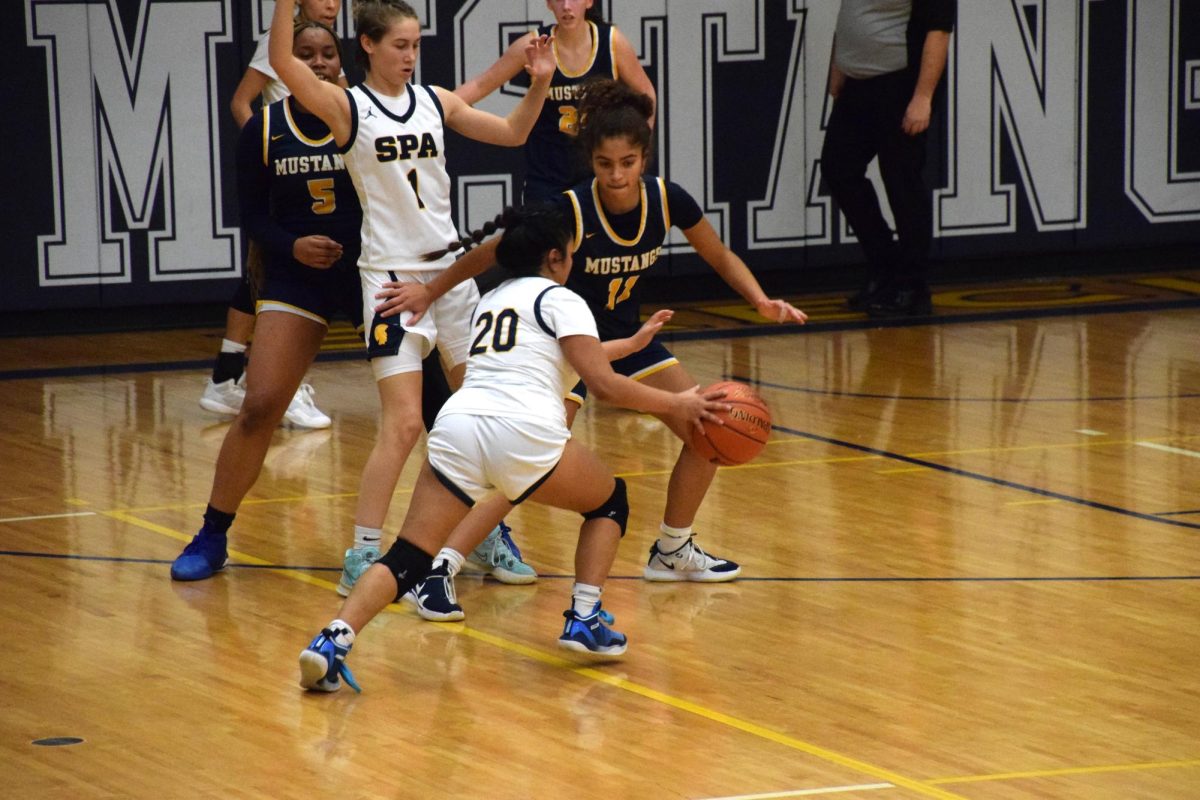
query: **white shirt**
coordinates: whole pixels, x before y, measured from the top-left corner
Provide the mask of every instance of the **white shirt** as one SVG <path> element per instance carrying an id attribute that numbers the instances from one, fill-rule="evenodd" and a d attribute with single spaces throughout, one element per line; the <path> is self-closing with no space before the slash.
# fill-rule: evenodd
<path id="1" fill-rule="evenodd" d="M 483 416 L 496 416 L 559 424 L 566 430 L 564 397 L 579 379 L 563 353 L 559 340 L 568 336 L 583 335 L 598 339 L 596 323 L 585 301 L 573 291 L 544 277 L 526 277 L 507 280 L 481 298 L 472 319 L 475 333 L 462 388 L 450 396 L 440 413 L 465 413 Z"/>
<path id="2" fill-rule="evenodd" d="M 362 246 L 358 267 L 369 270 L 422 271 L 442 269 L 452 264 L 456 256 L 449 254 L 437 262 L 421 262 L 422 254 L 444 249 L 460 238 L 451 216 L 450 179 L 445 164 L 443 109 L 431 87 L 408 84 L 399 98 L 375 94 L 363 84 L 346 90 L 351 105 L 351 136 L 343 148 L 346 166 L 355 183 L 363 213 Z"/>

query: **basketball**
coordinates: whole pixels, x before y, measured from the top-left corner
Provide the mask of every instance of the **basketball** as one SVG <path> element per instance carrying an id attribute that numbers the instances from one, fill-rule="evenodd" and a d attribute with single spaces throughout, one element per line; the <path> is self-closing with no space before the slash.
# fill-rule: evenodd
<path id="1" fill-rule="evenodd" d="M 763 449 L 769 437 L 772 423 L 770 412 L 764 400 L 748 385 L 735 381 L 721 381 L 704 388 L 701 393 L 720 390 L 725 391 L 725 397 L 719 401 L 730 405 L 732 410 L 716 412 L 723 425 L 704 420 L 702 432 L 694 432 L 692 444 L 694 450 L 709 461 L 726 466 L 744 464 L 756 457 Z"/>

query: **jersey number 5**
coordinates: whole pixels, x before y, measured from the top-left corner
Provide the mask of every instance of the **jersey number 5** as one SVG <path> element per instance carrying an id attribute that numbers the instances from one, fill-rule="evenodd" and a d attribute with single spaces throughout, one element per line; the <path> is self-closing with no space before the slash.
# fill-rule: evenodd
<path id="1" fill-rule="evenodd" d="M 608 300 L 606 306 L 607 310 L 613 310 L 617 304 L 628 300 L 634 287 L 640 276 L 635 275 L 627 278 L 617 278 L 610 281 L 609 285 Z"/>
<path id="2" fill-rule="evenodd" d="M 471 356 L 483 354 L 488 350 L 488 345 L 483 341 L 491 333 L 491 348 L 496 352 L 505 352 L 511 350 L 516 343 L 518 316 L 514 309 L 505 309 L 494 316 L 490 311 L 482 313 L 475 324 L 480 330 L 473 342 L 469 352 Z"/>
<path id="3" fill-rule="evenodd" d="M 334 179 L 330 178 L 308 179 L 307 184 L 310 195 L 313 199 L 312 210 L 314 214 L 323 215 L 332 214 L 336 208 L 336 198 L 334 190 Z"/>

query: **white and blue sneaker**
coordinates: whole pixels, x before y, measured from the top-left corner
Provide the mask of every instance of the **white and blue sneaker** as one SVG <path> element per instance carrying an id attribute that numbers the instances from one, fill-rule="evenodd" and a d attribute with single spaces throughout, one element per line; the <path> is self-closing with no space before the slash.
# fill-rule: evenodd
<path id="1" fill-rule="evenodd" d="M 652 581 L 678 581 L 721 582 L 733 580 L 740 574 L 741 568 L 737 563 L 711 556 L 694 543 L 692 536 L 676 551 L 664 552 L 660 550 L 657 541 L 651 546 L 647 565 L 644 571 L 644 579 Z"/>
<path id="2" fill-rule="evenodd" d="M 443 622 L 464 620 L 466 614 L 457 602 L 453 576 L 449 575 L 448 566 L 443 562 L 438 564 L 426 577 L 405 594 L 403 599 L 415 605 L 418 613 L 424 620 Z"/>
<path id="3" fill-rule="evenodd" d="M 594 656 L 613 657 L 623 655 L 627 647 L 627 639 L 624 634 L 612 630 L 605 625 L 600 603 L 597 603 L 588 616 L 580 617 L 572 608 L 562 613 L 566 620 L 563 632 L 558 641 L 559 647 Z"/>
<path id="4" fill-rule="evenodd" d="M 305 690 L 328 692 L 334 692 L 341 689 L 341 678 L 358 693 L 362 691 L 344 661 L 353 645 L 340 645 L 335 641 L 339 633 L 327 628 L 316 636 L 310 645 L 300 654 L 299 661 L 301 673 L 300 684 Z"/>
<path id="5" fill-rule="evenodd" d="M 511 538 L 511 529 L 502 521 L 488 536 L 466 559 L 466 563 L 505 584 L 519 585 L 533 583 L 538 577 L 533 567 L 523 562 L 520 551 Z"/>

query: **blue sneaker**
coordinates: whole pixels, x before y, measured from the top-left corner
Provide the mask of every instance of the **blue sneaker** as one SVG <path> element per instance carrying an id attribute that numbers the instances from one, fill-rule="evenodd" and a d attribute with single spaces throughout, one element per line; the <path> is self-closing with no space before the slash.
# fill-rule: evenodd
<path id="1" fill-rule="evenodd" d="M 206 579 L 224 568 L 228 561 L 227 552 L 227 539 L 225 535 L 220 536 L 197 534 L 171 565 L 171 578 L 178 581 L 193 581 Z"/>
<path id="2" fill-rule="evenodd" d="M 353 586 L 361 576 L 380 556 L 379 549 L 369 547 L 360 549 L 352 548 L 345 551 L 344 560 L 344 565 L 336 591 L 341 596 L 348 597 Z"/>
<path id="3" fill-rule="evenodd" d="M 511 538 L 511 529 L 502 521 L 475 550 L 467 557 L 466 562 L 503 583 L 516 585 L 533 583 L 537 578 L 537 573 L 533 568 L 522 560 L 520 551 Z"/>
<path id="4" fill-rule="evenodd" d="M 299 661 L 301 673 L 300 685 L 307 690 L 327 692 L 338 691 L 341 687 L 341 678 L 358 693 L 362 691 L 344 661 L 353 645 L 341 646 L 335 640 L 336 633 L 327 628 L 314 638 L 313 642 L 300 654 Z"/>
<path id="5" fill-rule="evenodd" d="M 628 641 L 624 635 L 607 627 L 601 617 L 601 608 L 598 602 L 589 615 L 582 617 L 578 616 L 572 608 L 562 613 L 566 620 L 563 632 L 558 641 L 560 647 L 591 655 L 613 657 L 625 654 Z"/>

